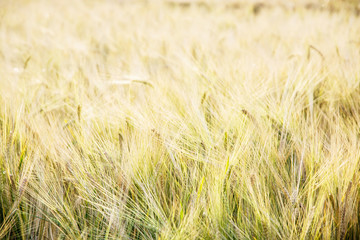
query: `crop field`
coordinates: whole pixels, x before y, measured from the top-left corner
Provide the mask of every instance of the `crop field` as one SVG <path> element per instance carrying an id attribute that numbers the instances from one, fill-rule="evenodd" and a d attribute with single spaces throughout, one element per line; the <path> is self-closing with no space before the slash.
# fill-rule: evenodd
<path id="1" fill-rule="evenodd" d="M 277 0 L 260 1 L 221 0 L 0 0 L 0 239 L 141 239 L 176 240 L 247 239 L 251 240 L 270 239 L 296 240 L 301 239 L 360 239 L 360 4 L 357 0 L 295 1 Z"/>

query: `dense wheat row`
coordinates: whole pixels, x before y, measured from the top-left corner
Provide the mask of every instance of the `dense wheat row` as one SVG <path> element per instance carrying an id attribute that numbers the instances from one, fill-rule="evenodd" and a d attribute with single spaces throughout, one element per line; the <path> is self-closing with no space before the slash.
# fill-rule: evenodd
<path id="1" fill-rule="evenodd" d="M 265 4 L 215 1 L 191 3 L 187 2 L 94 0 L 86 1 L 5 0 L 0 2 L 0 239 L 358 239 L 360 235 L 359 219 L 360 149 L 360 19 L 355 1 L 326 1 L 313 5 L 299 1 L 293 4 L 269 2 Z"/>

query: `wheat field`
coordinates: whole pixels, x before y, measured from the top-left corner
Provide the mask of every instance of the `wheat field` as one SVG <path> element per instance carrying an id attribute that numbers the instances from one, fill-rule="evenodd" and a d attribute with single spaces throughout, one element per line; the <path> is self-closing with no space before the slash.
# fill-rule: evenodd
<path id="1" fill-rule="evenodd" d="M 0 239 L 250 239 L 360 239 L 360 230 L 360 6 L 357 1 L 233 1 L 91 0 L 85 1 L 1 0 L 0 8 Z"/>

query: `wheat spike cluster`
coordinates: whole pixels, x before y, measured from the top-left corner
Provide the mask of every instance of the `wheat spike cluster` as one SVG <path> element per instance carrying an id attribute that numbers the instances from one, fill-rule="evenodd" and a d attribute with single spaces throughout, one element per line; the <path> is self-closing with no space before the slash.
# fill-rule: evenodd
<path id="1" fill-rule="evenodd" d="M 1 0 L 0 5 L 0 239 L 172 239 L 176 240 L 197 239 L 282 239 L 286 240 L 309 239 L 360 239 L 360 3 L 349 0 L 308 1 L 302 0 L 291 1 L 165 0 Z"/>

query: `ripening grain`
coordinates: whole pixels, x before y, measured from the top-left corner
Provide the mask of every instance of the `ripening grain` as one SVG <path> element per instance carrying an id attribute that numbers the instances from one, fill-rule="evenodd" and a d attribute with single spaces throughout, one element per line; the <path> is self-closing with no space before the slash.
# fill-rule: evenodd
<path id="1" fill-rule="evenodd" d="M 358 239 L 360 235 L 359 219 L 360 195 L 360 7 L 356 1 L 266 1 L 262 3 L 251 1 L 227 1 L 93 0 L 85 1 L 5 0 L 0 2 L 0 239 L 300 239 Z"/>

